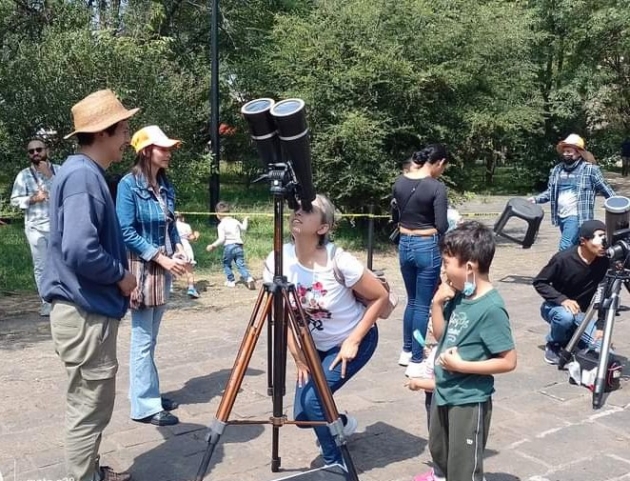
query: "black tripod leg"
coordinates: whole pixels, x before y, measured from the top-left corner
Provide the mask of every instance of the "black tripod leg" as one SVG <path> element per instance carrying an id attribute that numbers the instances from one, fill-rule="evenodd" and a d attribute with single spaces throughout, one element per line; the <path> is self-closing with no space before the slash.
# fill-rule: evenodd
<path id="1" fill-rule="evenodd" d="M 599 358 L 599 363 L 597 367 L 596 376 L 592 398 L 592 403 L 593 409 L 600 409 L 603 403 L 603 396 L 605 389 L 605 384 L 608 367 L 608 361 L 610 353 L 610 348 L 614 323 L 614 320 L 619 303 L 620 296 L 621 280 L 615 280 L 610 303 L 606 313 L 606 319 L 603 338 L 601 342 L 601 346 Z"/>
<path id="2" fill-rule="evenodd" d="M 272 426 L 272 438 L 271 471 L 276 472 L 280 471 L 281 461 L 279 454 L 279 434 L 281 425 L 276 421 L 284 419 L 284 413 L 283 398 L 285 394 L 286 372 L 287 333 L 288 329 L 287 317 L 291 307 L 285 304 L 285 297 L 276 292 L 273 305 L 275 322 L 274 321 L 273 337 L 274 351 L 272 367 L 273 373 L 272 393 L 273 419 L 275 421 Z"/>
<path id="3" fill-rule="evenodd" d="M 594 315 L 598 312 L 595 297 L 588 308 L 582 321 L 576 329 L 570 341 L 565 347 L 560 350 L 559 355 L 558 368 L 559 370 L 564 369 L 565 365 L 571 360 L 574 351 Z"/>
<path id="4" fill-rule="evenodd" d="M 263 286 L 258 297 L 235 361 L 226 387 L 218 408 L 217 413 L 206 437 L 207 447 L 194 481 L 202 481 L 207 471 L 211 457 L 229 419 L 234 403 L 261 332 L 264 323 L 271 309 L 272 297 L 269 293 L 267 287 Z"/>
<path id="5" fill-rule="evenodd" d="M 359 481 L 357 472 L 349 452 L 343 432 L 343 423 L 336 406 L 330 389 L 327 382 L 319 356 L 309 330 L 305 315 L 298 300 L 294 287 L 288 293 L 284 292 L 285 300 L 285 305 L 290 306 L 289 295 L 294 299 L 293 305 L 298 306 L 298 315 L 288 308 L 287 313 L 292 331 L 296 337 L 306 361 L 314 384 L 322 404 L 326 420 L 338 446 L 342 454 L 349 481 Z"/>

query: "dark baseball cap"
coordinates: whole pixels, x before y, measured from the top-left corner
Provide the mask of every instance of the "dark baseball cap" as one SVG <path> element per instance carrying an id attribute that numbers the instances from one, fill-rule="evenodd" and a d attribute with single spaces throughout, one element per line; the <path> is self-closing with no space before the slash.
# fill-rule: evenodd
<path id="1" fill-rule="evenodd" d="M 579 237 L 589 240 L 593 238 L 596 231 L 601 230 L 606 232 L 606 225 L 602 221 L 596 220 L 590 220 L 583 222 L 579 229 Z"/>

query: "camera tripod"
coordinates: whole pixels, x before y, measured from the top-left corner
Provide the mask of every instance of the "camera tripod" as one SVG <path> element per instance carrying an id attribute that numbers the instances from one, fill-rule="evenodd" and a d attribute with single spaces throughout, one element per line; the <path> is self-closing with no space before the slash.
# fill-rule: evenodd
<path id="1" fill-rule="evenodd" d="M 345 467 L 345 480 L 360 481 L 347 447 L 343 429 L 343 424 L 327 382 L 320 359 L 310 333 L 307 319 L 298 298 L 295 286 L 287 281 L 282 268 L 283 201 L 286 196 L 290 207 L 297 206 L 294 193 L 299 186 L 292 178 L 292 171 L 289 165 L 282 163 L 270 165 L 269 173 L 264 178 L 270 179 L 274 202 L 274 240 L 273 244 L 274 268 L 273 281 L 262 286 L 253 309 L 251 316 L 215 417 L 206 436 L 207 447 L 194 481 L 202 481 L 206 473 L 212 454 L 226 426 L 231 425 L 271 424 L 272 430 L 271 471 L 276 472 L 280 471 L 281 459 L 279 455 L 279 429 L 286 424 L 305 426 L 328 425 L 342 454 Z M 229 417 L 253 353 L 266 320 L 268 329 L 268 394 L 272 397 L 273 415 L 267 420 L 230 421 Z M 285 391 L 288 329 L 304 356 L 313 382 L 322 404 L 326 421 L 289 421 L 283 411 L 283 398 Z"/>
<path id="2" fill-rule="evenodd" d="M 605 325 L 601 345 L 592 396 L 592 409 L 598 409 L 602 407 L 606 376 L 608 367 L 615 316 L 619 306 L 622 283 L 630 293 L 630 271 L 622 267 L 609 269 L 604 279 L 600 284 L 585 314 L 583 319 L 565 348 L 561 349 L 559 356 L 558 369 L 563 369 L 568 362 L 570 362 L 582 336 L 596 312 L 599 319 L 605 319 Z"/>

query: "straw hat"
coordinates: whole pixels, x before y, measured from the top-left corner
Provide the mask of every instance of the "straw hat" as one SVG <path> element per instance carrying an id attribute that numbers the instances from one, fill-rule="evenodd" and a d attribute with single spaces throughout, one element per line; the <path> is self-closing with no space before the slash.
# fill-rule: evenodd
<path id="1" fill-rule="evenodd" d="M 592 163 L 596 163 L 595 157 L 589 151 L 585 150 L 585 142 L 583 138 L 576 134 L 570 134 L 566 139 L 558 143 L 556 149 L 559 154 L 562 154 L 565 147 L 571 147 L 577 150 L 585 161 Z"/>
<path id="2" fill-rule="evenodd" d="M 136 153 L 151 145 L 166 148 L 172 148 L 180 145 L 182 140 L 171 139 L 157 126 L 153 125 L 142 128 L 133 135 L 131 141 L 131 146 L 135 149 Z"/>
<path id="3" fill-rule="evenodd" d="M 78 133 L 95 133 L 103 131 L 116 123 L 129 118 L 139 111 L 139 107 L 129 110 L 126 109 L 111 90 L 106 89 L 95 92 L 89 95 L 74 105 L 71 109 L 74 123 L 74 131 L 63 138 L 67 139 Z"/>

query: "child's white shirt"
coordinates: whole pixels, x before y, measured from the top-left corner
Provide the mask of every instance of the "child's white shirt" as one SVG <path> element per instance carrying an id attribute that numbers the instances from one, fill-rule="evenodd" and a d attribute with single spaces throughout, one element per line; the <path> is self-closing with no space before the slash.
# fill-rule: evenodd
<path id="1" fill-rule="evenodd" d="M 244 244 L 240 233 L 247 230 L 248 226 L 248 222 L 246 218 L 243 223 L 232 217 L 224 217 L 219 224 L 217 228 L 218 232 L 218 238 L 212 245 L 216 247 L 223 244 L 227 245 L 236 244 Z"/>

